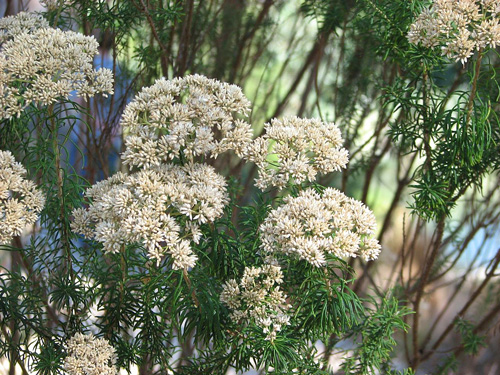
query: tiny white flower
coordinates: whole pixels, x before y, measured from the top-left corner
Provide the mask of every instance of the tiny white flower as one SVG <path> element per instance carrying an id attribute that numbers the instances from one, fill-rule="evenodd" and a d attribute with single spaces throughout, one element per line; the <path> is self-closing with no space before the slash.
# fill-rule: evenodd
<path id="1" fill-rule="evenodd" d="M 360 202 L 346 196 L 338 190 L 332 188 L 328 188 L 320 195 L 312 189 L 302 190 L 297 197 L 289 197 L 285 198 L 285 204 L 271 211 L 260 227 L 261 239 L 261 247 L 267 256 L 290 255 L 304 260 L 317 267 L 326 266 L 326 254 L 333 254 L 338 257 L 354 257 L 361 256 L 367 260 L 376 259 L 380 251 L 377 240 L 372 238 L 376 229 L 376 219 L 372 212 Z M 362 248 L 361 242 L 365 244 Z"/>
<path id="2" fill-rule="evenodd" d="M 70 375 L 117 375 L 118 371 L 116 367 L 116 356 L 114 348 L 103 338 L 97 338 L 90 334 L 86 335 L 78 333 L 67 341 L 66 346 L 67 356 L 64 362 L 64 370 Z"/>
<path id="3" fill-rule="evenodd" d="M 14 236 L 19 236 L 26 227 L 33 224 L 37 221 L 45 203 L 45 197 L 32 181 L 25 180 L 26 169 L 20 163 L 16 162 L 14 157 L 10 151 L 0 151 L 0 245 L 9 243 Z"/>
<path id="4" fill-rule="evenodd" d="M 263 333 L 266 334 L 266 340 L 274 341 L 276 337 L 276 333 L 280 331 L 283 325 L 289 325 L 289 316 L 284 312 L 292 307 L 286 304 L 286 296 L 279 288 L 279 284 L 283 281 L 283 277 L 280 266 L 268 264 L 261 267 L 245 267 L 244 273 L 240 282 L 233 279 L 228 281 L 224 284 L 220 299 L 225 304 L 232 310 L 231 315 L 231 319 L 238 324 L 242 323 L 246 325 L 252 321 L 257 325 L 262 328 Z"/>

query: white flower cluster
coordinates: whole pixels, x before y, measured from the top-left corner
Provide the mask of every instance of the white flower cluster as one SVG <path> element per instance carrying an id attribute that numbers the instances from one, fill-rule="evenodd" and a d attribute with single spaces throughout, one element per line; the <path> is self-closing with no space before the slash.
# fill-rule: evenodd
<path id="1" fill-rule="evenodd" d="M 62 98 L 67 98 L 74 93 L 78 96 L 85 98 L 93 96 L 98 93 L 113 93 L 113 82 L 112 71 L 105 68 L 94 70 L 93 65 L 94 56 L 98 53 L 98 43 L 94 38 L 70 31 L 42 27 L 38 29 L 16 34 L 4 43 L 0 51 L 0 118 L 9 118 L 17 115 L 32 102 L 48 105 L 53 103 Z"/>
<path id="2" fill-rule="evenodd" d="M 18 35 L 26 32 L 31 33 L 41 28 L 45 28 L 49 27 L 49 24 L 45 18 L 40 13 L 32 12 L 21 12 L 13 16 L 8 16 L 0 19 L 0 44 L 4 42 L 13 38 Z"/>
<path id="3" fill-rule="evenodd" d="M 411 26 L 408 35 L 408 40 L 414 44 L 421 44 L 426 47 L 433 48 L 441 45 L 442 54 L 463 64 L 473 55 L 474 51 L 484 49 L 489 47 L 494 48 L 500 44 L 500 2 L 496 0 L 435 0 L 430 9 L 425 9 Z"/>
<path id="4" fill-rule="evenodd" d="M 192 249 L 191 242 L 198 244 L 201 238 L 200 224 L 209 223 L 222 216 L 224 207 L 228 202 L 225 179 L 210 166 L 198 162 L 197 158 L 214 157 L 223 152 L 231 150 L 240 155 L 253 136 L 250 125 L 237 117 L 247 115 L 250 104 L 237 86 L 226 84 L 197 75 L 170 80 L 160 79 L 152 86 L 143 89 L 125 109 L 121 122 L 125 132 L 124 141 L 126 148 L 122 156 L 122 161 L 140 171 L 130 174 L 121 173 L 95 185 L 87 191 L 87 196 L 92 202 L 88 209 L 78 209 L 74 211 L 73 230 L 103 243 L 106 252 L 118 252 L 123 245 L 131 243 L 141 243 L 147 248 L 150 257 L 159 263 L 165 255 L 170 255 L 173 269 L 186 269 L 194 266 L 197 258 Z"/>
<path id="5" fill-rule="evenodd" d="M 49 11 L 53 11 L 58 9 L 65 4 L 66 0 L 40 0 L 40 5 L 41 5 Z"/>
<path id="6" fill-rule="evenodd" d="M 346 167 L 348 160 L 348 151 L 342 147 L 343 140 L 339 128 L 333 123 L 325 123 L 317 119 L 304 119 L 296 117 L 287 117 L 281 120 L 275 119 L 265 125 L 265 134 L 252 142 L 245 150 L 244 157 L 248 160 L 256 163 L 259 169 L 259 176 L 256 182 L 256 186 L 263 190 L 273 186 L 281 189 L 286 187 L 289 183 L 300 184 L 306 181 L 314 181 L 318 173 L 324 174 L 340 170 Z"/>
<path id="7" fill-rule="evenodd" d="M 107 180 L 99 182 L 87 190 L 86 195 L 93 202 L 88 209 L 79 208 L 73 211 L 74 218 L 72 229 L 76 232 L 103 243 L 105 252 L 119 252 L 122 245 L 129 243 L 143 243 L 148 250 L 150 258 L 155 259 L 159 263 L 166 253 L 173 259 L 173 269 L 182 269 L 194 266 L 197 258 L 191 249 L 190 240 L 198 244 L 201 236 L 199 224 L 211 222 L 222 215 L 224 206 L 228 199 L 225 189 L 225 180 L 212 167 L 205 164 L 190 164 L 183 166 L 164 164 L 157 167 L 142 170 L 132 174 L 117 173 Z"/>
<path id="8" fill-rule="evenodd" d="M 0 244 L 7 244 L 13 237 L 21 234 L 24 228 L 35 223 L 45 203 L 45 199 L 42 193 L 38 190 L 33 182 L 22 178 L 26 174 L 26 170 L 20 163 L 16 162 L 12 154 L 8 151 L 0 151 Z"/>
<path id="9" fill-rule="evenodd" d="M 288 255 L 294 255 L 318 267 L 326 265 L 326 254 L 332 254 L 338 257 L 361 257 L 365 260 L 373 260 L 377 258 L 381 248 L 378 240 L 372 237 L 376 228 L 376 220 L 373 214 L 363 203 L 348 197 L 338 190 L 332 188 L 328 188 L 320 195 L 312 189 L 301 191 L 297 197 L 286 197 L 284 205 L 272 210 L 260 227 L 262 248 L 269 255 L 283 254 Z"/>
<path id="10" fill-rule="evenodd" d="M 246 323 L 252 321 L 264 330 L 262 331 L 267 335 L 266 339 L 272 341 L 276 338 L 276 333 L 279 332 L 284 325 L 289 325 L 289 316 L 284 311 L 291 306 L 286 305 L 286 296 L 278 285 L 283 281 L 283 276 L 279 266 L 269 265 L 265 265 L 261 267 L 246 267 L 240 283 L 233 279 L 226 282 L 220 297 L 221 301 L 225 304 L 232 310 L 231 319 L 237 322 L 242 322 Z"/>
<path id="11" fill-rule="evenodd" d="M 198 75 L 193 75 L 171 80 L 159 79 L 153 86 L 143 89 L 127 107 L 124 112 L 121 123 L 127 135 L 125 139 L 126 150 L 122 156 L 124 163 L 134 166 L 147 168 L 177 159 L 193 161 L 198 157 L 214 157 L 231 149 L 239 156 L 252 138 L 252 131 L 250 125 L 239 117 L 246 116 L 249 110 L 250 103 L 239 87 Z"/>
<path id="12" fill-rule="evenodd" d="M 118 374 L 116 366 L 116 357 L 114 348 L 103 338 L 96 338 L 91 334 L 86 335 L 79 333 L 69 339 L 66 345 L 67 355 L 64 362 L 64 370 L 70 375 L 114 375 Z"/>

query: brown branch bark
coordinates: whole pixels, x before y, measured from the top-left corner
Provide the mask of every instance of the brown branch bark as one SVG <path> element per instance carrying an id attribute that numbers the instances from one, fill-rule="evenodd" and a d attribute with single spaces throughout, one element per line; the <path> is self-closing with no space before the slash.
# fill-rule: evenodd
<path id="1" fill-rule="evenodd" d="M 309 67 L 315 60 L 317 55 L 324 47 L 328 39 L 328 34 L 319 34 L 319 35 L 316 41 L 308 54 L 306 59 L 302 67 L 298 72 L 295 78 L 287 92 L 277 106 L 271 118 L 275 118 L 279 116 L 282 112 L 287 103 L 291 96 L 296 90 L 302 79 Z"/>
<path id="2" fill-rule="evenodd" d="M 167 47 L 162 41 L 158 33 L 158 31 L 150 12 L 147 4 L 143 0 L 139 0 L 140 6 L 133 0 L 132 0 L 132 4 L 141 12 L 146 16 L 146 19 L 151 29 L 154 38 L 158 44 L 162 52 L 160 59 L 160 63 L 162 70 L 163 75 L 168 78 L 169 56 L 169 51 Z"/>
<path id="3" fill-rule="evenodd" d="M 499 248 L 495 257 L 490 264 L 490 268 L 486 275 L 485 279 L 483 281 L 480 285 L 473 293 L 469 299 L 459 312 L 457 313 L 455 317 L 442 333 L 429 351 L 422 355 L 420 360 L 423 361 L 430 357 L 438 348 L 452 330 L 455 324 L 456 320 L 463 316 L 471 306 L 476 299 L 478 298 L 482 291 L 490 281 L 493 276 L 495 276 L 495 272 L 497 268 L 500 263 L 500 248 Z"/>
<path id="4" fill-rule="evenodd" d="M 194 4 L 194 0 L 190 0 L 186 2 L 185 11 L 187 16 L 183 23 L 181 35 L 179 42 L 179 46 L 178 53 L 174 70 L 174 77 L 180 77 L 184 75 L 186 71 L 191 37 L 191 30 L 193 15 Z"/>
<path id="5" fill-rule="evenodd" d="M 238 47 L 229 78 L 229 82 L 235 82 L 238 70 L 241 64 L 243 54 L 245 47 L 249 47 L 258 29 L 261 25 L 265 18 L 268 14 L 271 7 L 274 4 L 275 0 L 265 0 L 253 27 L 244 35 L 238 43 Z"/>
<path id="6" fill-rule="evenodd" d="M 414 302 L 414 310 L 412 330 L 412 339 L 413 351 L 411 363 L 412 369 L 416 370 L 418 367 L 421 361 L 419 349 L 418 336 L 419 331 L 420 305 L 424 292 L 425 286 L 426 286 L 439 251 L 444 233 L 445 217 L 441 217 L 437 225 L 436 232 L 436 236 L 431 253 L 424 266 L 421 278 L 415 283 L 416 290 Z"/>

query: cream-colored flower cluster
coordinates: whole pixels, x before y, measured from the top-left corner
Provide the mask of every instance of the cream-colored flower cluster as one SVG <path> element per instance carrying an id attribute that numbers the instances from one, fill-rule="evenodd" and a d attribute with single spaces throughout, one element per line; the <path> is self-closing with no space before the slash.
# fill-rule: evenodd
<path id="1" fill-rule="evenodd" d="M 265 253 L 272 255 L 282 254 L 295 256 L 308 262 L 317 267 L 327 265 L 326 254 L 332 254 L 337 257 L 361 257 L 365 260 L 372 260 L 377 258 L 380 252 L 380 245 L 377 239 L 373 238 L 376 227 L 376 220 L 372 212 L 362 203 L 345 195 L 341 192 L 332 188 L 327 188 L 321 195 L 312 189 L 301 191 L 297 197 L 285 197 L 285 204 L 271 211 L 260 227 L 262 247 Z"/>
<path id="2" fill-rule="evenodd" d="M 122 158 L 125 163 L 134 166 L 146 168 L 179 159 L 191 162 L 197 158 L 214 157 L 226 151 L 233 150 L 237 155 L 241 155 L 246 146 L 252 140 L 252 131 L 250 125 L 242 119 L 249 111 L 250 104 L 239 87 L 198 75 L 192 75 L 171 80 L 159 79 L 153 86 L 143 89 L 127 107 L 124 112 L 121 123 L 126 135 L 125 141 L 126 149 Z"/>
<path id="3" fill-rule="evenodd" d="M 228 199 L 225 187 L 225 180 L 212 167 L 205 164 L 189 164 L 182 166 L 164 164 L 157 167 L 138 171 L 132 174 L 117 173 L 110 178 L 96 184 L 87 190 L 86 195 L 92 202 L 88 209 L 79 208 L 73 212 L 74 218 L 72 229 L 76 232 L 103 243 L 105 252 L 119 252 L 123 244 L 141 243 L 147 248 L 150 257 L 158 262 L 167 254 L 173 259 L 173 269 L 182 269 L 194 266 L 197 258 L 191 249 L 190 241 L 198 243 L 201 236 L 199 224 L 210 222 L 221 216 Z"/>
<path id="4" fill-rule="evenodd" d="M 272 186 L 282 189 L 291 183 L 300 184 L 306 181 L 314 181 L 318 173 L 323 174 L 341 170 L 346 167 L 348 160 L 348 151 L 342 147 L 343 140 L 339 128 L 333 123 L 325 123 L 317 119 L 304 119 L 296 117 L 287 117 L 280 120 L 275 118 L 265 125 L 265 134 L 252 142 L 245 150 L 244 157 L 248 160 L 256 163 L 259 169 L 259 176 L 256 182 L 256 186 L 263 190 Z"/>
<path id="5" fill-rule="evenodd" d="M 45 203 L 45 199 L 42 193 L 38 190 L 33 182 L 22 178 L 26 174 L 26 170 L 20 163 L 16 162 L 12 154 L 8 151 L 0 151 L 0 244 L 6 244 L 10 242 L 12 237 L 20 235 L 24 228 L 35 223 Z"/>
<path id="6" fill-rule="evenodd" d="M 44 7 L 49 11 L 53 11 L 58 9 L 67 1 L 65 0 L 40 0 L 40 5 L 42 5 Z"/>
<path id="7" fill-rule="evenodd" d="M 31 12 L 21 12 L 13 16 L 8 16 L 0 19 L 0 44 L 15 37 L 23 33 L 31 33 L 41 28 L 46 28 L 50 25 L 41 13 Z"/>
<path id="8" fill-rule="evenodd" d="M 408 40 L 414 44 L 421 44 L 426 47 L 433 48 L 441 45 L 442 54 L 463 64 L 472 56 L 475 50 L 483 50 L 487 48 L 496 48 L 500 43 L 500 2 L 496 0 L 435 0 L 431 8 L 425 9 L 411 26 L 408 35 Z"/>
<path id="9" fill-rule="evenodd" d="M 114 348 L 103 338 L 97 338 L 90 334 L 86 335 L 78 333 L 67 341 L 66 346 L 67 356 L 64 362 L 64 370 L 70 375 L 116 375 L 118 372 L 116 366 L 116 357 Z"/>
<path id="10" fill-rule="evenodd" d="M 170 80 L 160 79 L 152 86 L 143 89 L 125 109 L 121 122 L 125 132 L 124 141 L 126 147 L 121 159 L 124 163 L 140 171 L 130 174 L 119 173 L 87 190 L 87 196 L 92 202 L 88 209 L 78 209 L 74 211 L 73 230 L 103 243 L 106 252 L 118 252 L 124 244 L 141 243 L 147 248 L 150 257 L 159 263 L 166 254 L 171 257 L 173 269 L 187 269 L 195 265 L 197 258 L 192 249 L 191 242 L 198 244 L 201 238 L 200 224 L 210 223 L 222 216 L 224 207 L 228 202 L 225 179 L 210 166 L 199 161 L 209 156 L 214 157 L 223 152 L 231 150 L 240 155 L 253 136 L 250 125 L 238 117 L 247 115 L 250 103 L 243 95 L 240 88 L 198 75 Z"/>
<path id="11" fill-rule="evenodd" d="M 252 321 L 264 330 L 267 340 L 274 341 L 277 332 L 281 330 L 283 326 L 289 324 L 289 316 L 284 313 L 290 307 L 286 303 L 286 296 L 278 285 L 283 281 L 283 276 L 279 266 L 271 265 L 265 265 L 261 267 L 246 267 L 242 278 L 239 283 L 234 279 L 227 281 L 224 286 L 220 297 L 221 301 L 225 304 L 232 310 L 231 319 L 236 322 L 247 323 Z"/>
<path id="12" fill-rule="evenodd" d="M 98 43 L 94 38 L 70 31 L 42 27 L 35 30 L 29 30 L 14 35 L 4 43 L 0 51 L 0 118 L 9 118 L 17 115 L 32 102 L 48 105 L 53 103 L 62 98 L 69 98 L 72 93 L 84 98 L 91 97 L 98 93 L 106 94 L 113 93 L 113 79 L 111 70 L 104 68 L 97 70 L 93 69 L 93 60 L 98 51 Z"/>

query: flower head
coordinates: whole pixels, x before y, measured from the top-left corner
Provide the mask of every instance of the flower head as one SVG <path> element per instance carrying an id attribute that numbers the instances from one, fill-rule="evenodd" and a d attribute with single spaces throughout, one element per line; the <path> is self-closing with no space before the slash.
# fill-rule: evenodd
<path id="1" fill-rule="evenodd" d="M 0 151 L 0 244 L 7 244 L 13 237 L 21 234 L 23 229 L 37 221 L 45 202 L 45 198 L 32 181 L 26 180 L 22 177 L 26 174 L 26 170 L 20 163 L 16 162 L 12 154 L 8 151 Z"/>
<path id="2" fill-rule="evenodd" d="M 338 190 L 328 187 L 321 195 L 311 189 L 304 190 L 296 197 L 286 197 L 284 205 L 271 211 L 260 227 L 262 248 L 267 254 L 295 256 L 308 262 L 317 267 L 326 266 L 328 253 L 339 257 L 355 257 L 360 256 L 366 260 L 372 260 L 377 258 L 380 251 L 380 246 L 377 240 L 372 237 L 376 228 L 376 221 L 372 212 L 360 202 L 346 196 Z"/>
<path id="3" fill-rule="evenodd" d="M 25 32 L 17 34 L 3 44 L 0 54 L 0 118 L 9 118 L 18 114 L 32 102 L 49 105 L 63 98 L 68 98 L 73 93 L 83 98 L 91 97 L 98 93 L 113 93 L 113 80 L 111 70 L 103 68 L 99 70 L 94 70 L 93 65 L 94 56 L 98 53 L 98 43 L 94 38 L 70 31 L 48 28 L 41 28 L 30 32 Z"/>
<path id="4" fill-rule="evenodd" d="M 407 36 L 410 43 L 417 44 L 432 48 L 440 46 L 443 55 L 451 59 L 465 63 L 473 54 L 475 50 L 483 50 L 487 48 L 496 48 L 500 43 L 500 26 L 499 21 L 500 5 L 497 0 L 435 0 L 431 8 L 424 9 L 411 26 Z"/>
<path id="5" fill-rule="evenodd" d="M 49 11 L 53 11 L 58 9 L 68 0 L 40 0 L 40 5 L 41 5 L 47 9 Z"/>
<path id="6" fill-rule="evenodd" d="M 289 325 L 289 316 L 285 314 L 285 310 L 289 307 L 286 304 L 286 296 L 280 289 L 279 285 L 283 280 L 283 276 L 279 266 L 271 265 L 265 265 L 261 267 L 246 267 L 242 278 L 239 283 L 233 279 L 226 282 L 220 297 L 221 301 L 229 307 L 232 311 L 231 316 L 232 320 L 238 323 L 248 324 L 249 322 L 253 322 L 262 328 L 267 340 L 274 341 L 277 332 L 281 330 L 284 325 Z"/>
<path id="7" fill-rule="evenodd" d="M 118 372 L 116 366 L 116 357 L 114 348 L 103 338 L 97 338 L 90 334 L 86 335 L 78 333 L 67 341 L 66 347 L 67 355 L 64 362 L 64 369 L 71 375 L 116 375 Z"/>
<path id="8" fill-rule="evenodd" d="M 245 149 L 244 156 L 247 160 L 254 162 L 259 168 L 259 177 L 256 182 L 256 186 L 263 190 L 273 186 L 281 189 L 291 184 L 300 184 L 306 181 L 314 181 L 318 173 L 324 174 L 340 170 L 345 167 L 348 161 L 348 151 L 342 147 L 343 140 L 339 128 L 333 123 L 325 123 L 316 119 L 304 119 L 296 117 L 287 117 L 281 120 L 275 119 L 265 125 L 265 134 L 255 140 Z"/>
<path id="9" fill-rule="evenodd" d="M 146 168 L 177 159 L 193 161 L 197 158 L 214 157 L 230 149 L 240 156 L 245 146 L 252 140 L 252 132 L 249 124 L 240 119 L 248 114 L 250 104 L 239 87 L 197 75 L 193 75 L 171 80 L 159 79 L 153 86 L 143 89 L 125 109 L 121 123 L 126 133 L 125 141 L 126 149 L 122 157 L 124 163 L 137 167 Z"/>
<path id="10" fill-rule="evenodd" d="M 106 252 L 118 252 L 123 244 L 142 243 L 148 251 L 150 257 L 160 262 L 167 253 L 172 259 L 174 269 L 193 267 L 197 259 L 191 248 L 190 240 L 197 244 L 201 236 L 199 225 L 210 222 L 221 216 L 228 199 L 225 187 L 225 180 L 211 167 L 205 164 L 190 164 L 183 167 L 171 164 L 166 164 L 127 175 L 118 173 L 107 180 L 99 182 L 87 190 L 86 195 L 92 202 L 88 209 L 79 208 L 73 212 L 74 218 L 72 225 L 74 231 L 102 243 Z"/>
<path id="11" fill-rule="evenodd" d="M 41 13 L 31 12 L 21 12 L 13 16 L 4 17 L 0 19 L 0 44 L 12 39 L 16 36 L 25 33 L 32 33 L 39 29 L 49 27 L 49 23 L 43 16 Z"/>

